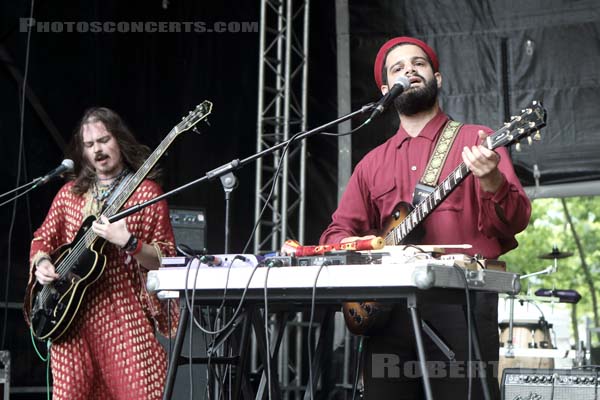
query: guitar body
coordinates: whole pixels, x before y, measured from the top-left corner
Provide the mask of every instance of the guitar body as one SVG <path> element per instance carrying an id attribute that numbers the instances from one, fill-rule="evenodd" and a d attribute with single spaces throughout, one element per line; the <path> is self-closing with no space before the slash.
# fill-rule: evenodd
<path id="1" fill-rule="evenodd" d="M 76 260 L 69 256 L 75 246 L 81 246 L 85 232 L 91 228 L 91 224 L 95 221 L 95 217 L 91 216 L 84 221 L 75 238 L 72 242 L 57 249 L 53 256 L 53 263 L 57 271 L 62 270 L 68 267 L 68 271 L 59 279 L 48 285 L 42 285 L 36 282 L 32 290 L 30 309 L 31 323 L 34 336 L 40 340 L 50 339 L 56 341 L 67 331 L 74 319 L 79 309 L 87 289 L 102 275 L 106 265 L 106 257 L 103 253 L 106 241 L 97 237 Z"/>
<path id="2" fill-rule="evenodd" d="M 343 313 L 347 327 L 353 334 L 360 335 L 368 335 L 381 328 L 386 324 L 391 312 L 392 305 L 373 301 L 366 302 L 347 302 L 342 304 Z M 384 228 L 381 236 L 385 237 L 397 227 L 409 214 L 413 209 L 412 205 L 405 202 L 401 202 L 395 207 Z M 420 225 L 403 240 L 398 244 L 411 244 L 418 243 L 423 236 L 424 231 Z"/>

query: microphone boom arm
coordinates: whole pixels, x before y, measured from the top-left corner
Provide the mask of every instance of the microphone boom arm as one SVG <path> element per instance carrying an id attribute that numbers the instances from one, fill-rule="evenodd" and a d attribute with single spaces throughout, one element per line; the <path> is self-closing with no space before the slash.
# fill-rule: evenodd
<path id="1" fill-rule="evenodd" d="M 213 180 L 242 167 L 248 163 L 274 152 L 286 146 L 293 141 L 299 141 L 328 129 L 340 123 L 350 119 L 360 114 L 370 111 L 375 107 L 375 103 L 370 103 L 350 113 L 308 131 L 298 133 L 294 135 L 289 139 L 261 151 L 241 160 L 235 159 L 225 164 L 210 171 L 201 177 L 145 202 L 136 205 L 126 209 L 108 218 L 111 223 L 119 220 L 137 212 L 144 208 L 157 202 L 170 197 L 192 186 L 207 180 Z"/>

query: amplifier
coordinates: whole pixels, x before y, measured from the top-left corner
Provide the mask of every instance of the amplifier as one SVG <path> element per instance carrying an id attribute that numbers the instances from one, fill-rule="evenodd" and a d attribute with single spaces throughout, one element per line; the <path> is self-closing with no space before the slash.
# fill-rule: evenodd
<path id="1" fill-rule="evenodd" d="M 594 371 L 584 370 L 549 369 L 530 369 L 510 368 L 504 370 L 502 380 L 502 400 L 598 400 L 598 373 Z"/>
<path id="2" fill-rule="evenodd" d="M 185 245 L 195 251 L 199 252 L 204 250 L 206 246 L 206 226 L 205 213 L 203 209 L 182 209 L 172 208 L 170 211 L 170 218 L 174 233 L 176 245 Z"/>

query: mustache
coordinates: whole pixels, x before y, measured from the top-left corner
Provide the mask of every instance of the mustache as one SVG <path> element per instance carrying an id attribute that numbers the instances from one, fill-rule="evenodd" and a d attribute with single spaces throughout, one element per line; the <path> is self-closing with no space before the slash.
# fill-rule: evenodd
<path id="1" fill-rule="evenodd" d="M 104 153 L 98 153 L 94 156 L 94 160 L 97 161 L 99 161 L 103 159 L 108 158 L 108 157 L 109 156 Z"/>

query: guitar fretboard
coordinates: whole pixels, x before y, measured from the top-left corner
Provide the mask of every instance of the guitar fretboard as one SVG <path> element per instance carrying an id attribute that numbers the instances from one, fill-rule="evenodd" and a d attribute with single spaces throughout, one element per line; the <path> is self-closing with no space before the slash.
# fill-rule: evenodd
<path id="1" fill-rule="evenodd" d="M 398 245 L 446 198 L 464 179 L 470 172 L 466 164 L 462 163 L 445 179 L 420 203 L 407 215 L 405 219 L 388 234 L 385 238 L 386 245 Z"/>

